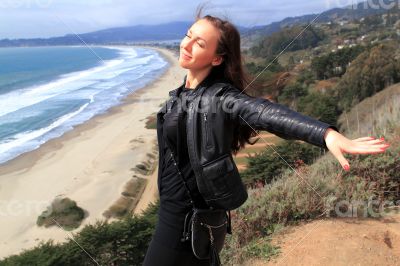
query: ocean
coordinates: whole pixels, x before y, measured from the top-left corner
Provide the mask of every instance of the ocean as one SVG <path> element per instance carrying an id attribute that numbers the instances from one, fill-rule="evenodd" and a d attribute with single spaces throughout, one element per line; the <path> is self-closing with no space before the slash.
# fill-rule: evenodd
<path id="1" fill-rule="evenodd" d="M 138 47 L 20 47 L 16 48 L 0 48 L 0 165 L 22 154 L 36 149 L 49 140 L 60 136 L 71 129 L 76 125 L 81 124 L 98 114 L 104 113 L 113 106 L 120 104 L 124 97 L 152 82 L 164 73 L 170 64 L 154 50 Z"/>

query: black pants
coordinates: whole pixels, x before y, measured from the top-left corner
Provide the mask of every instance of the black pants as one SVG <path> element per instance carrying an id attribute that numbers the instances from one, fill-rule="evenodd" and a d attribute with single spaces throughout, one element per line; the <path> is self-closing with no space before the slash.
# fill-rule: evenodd
<path id="1" fill-rule="evenodd" d="M 142 266 L 196 266 L 210 266 L 210 259 L 200 260 L 193 254 L 190 241 L 181 242 L 181 238 L 183 229 L 183 225 L 185 214 L 184 212 L 176 214 L 171 213 L 172 207 L 166 209 L 160 206 L 159 214 L 159 218 L 156 225 L 155 231 L 153 235 Z"/>
<path id="2" fill-rule="evenodd" d="M 153 238 L 151 241 L 144 260 L 143 266 L 187 266 L 185 265 L 192 266 L 209 266 L 210 264 L 209 259 L 205 260 L 201 260 L 197 259 L 191 251 L 183 250 L 179 250 L 173 249 L 164 244 L 157 240 Z"/>

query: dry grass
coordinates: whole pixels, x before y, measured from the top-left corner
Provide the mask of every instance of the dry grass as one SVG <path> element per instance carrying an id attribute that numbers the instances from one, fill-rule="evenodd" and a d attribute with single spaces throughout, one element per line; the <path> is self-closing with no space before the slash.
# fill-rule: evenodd
<path id="1" fill-rule="evenodd" d="M 107 218 L 115 217 L 120 218 L 128 214 L 132 213 L 141 197 L 145 188 L 147 183 L 147 179 L 136 177 L 138 178 L 133 178 L 126 183 L 123 190 L 122 195 L 110 208 L 102 214 Z"/>
<path id="2" fill-rule="evenodd" d="M 383 90 L 371 97 L 365 99 L 354 107 L 348 112 L 341 115 L 338 120 L 341 132 L 344 132 L 348 137 L 363 136 L 376 136 L 380 134 L 384 136 L 388 131 L 391 128 L 400 121 L 400 84 L 395 84 Z"/>

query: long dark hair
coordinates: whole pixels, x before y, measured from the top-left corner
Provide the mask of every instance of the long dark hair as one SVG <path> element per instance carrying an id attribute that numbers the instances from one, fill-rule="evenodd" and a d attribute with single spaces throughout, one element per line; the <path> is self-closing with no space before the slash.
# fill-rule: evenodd
<path id="1" fill-rule="evenodd" d="M 210 22 L 213 26 L 219 30 L 220 36 L 217 47 L 216 54 L 223 56 L 223 62 L 219 65 L 212 68 L 212 74 L 218 77 L 223 77 L 227 80 L 234 86 L 242 91 L 242 93 L 248 95 L 244 90 L 248 85 L 250 93 L 253 89 L 250 85 L 250 75 L 244 70 L 243 63 L 243 59 L 240 46 L 240 34 L 236 27 L 230 21 L 214 16 L 209 15 L 201 16 L 204 6 L 200 5 L 197 10 L 195 18 L 196 23 L 199 20 L 204 19 Z M 232 153 L 236 155 L 241 148 L 244 148 L 246 143 L 253 144 L 260 138 L 258 138 L 251 143 L 250 138 L 257 136 L 259 132 L 254 130 L 249 126 L 242 126 L 235 128 L 233 140 L 231 147 Z"/>

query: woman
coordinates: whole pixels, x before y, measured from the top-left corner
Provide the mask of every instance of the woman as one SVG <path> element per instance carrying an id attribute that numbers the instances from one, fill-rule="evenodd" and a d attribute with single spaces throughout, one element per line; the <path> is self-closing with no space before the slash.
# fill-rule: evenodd
<path id="1" fill-rule="evenodd" d="M 212 205 L 232 209 L 241 205 L 247 197 L 238 183 L 233 197 L 227 197 L 225 201 L 215 200 L 206 193 L 227 193 L 220 187 L 225 185 L 221 179 L 211 188 L 203 181 L 214 174 L 215 163 L 208 174 L 198 178 L 206 171 L 205 165 L 209 165 L 213 162 L 218 162 L 220 166 L 228 167 L 232 162 L 230 156 L 225 156 L 221 152 L 224 148 L 235 154 L 252 137 L 256 135 L 256 130 L 267 130 L 284 138 L 295 138 L 329 149 L 345 170 L 349 171 L 349 164 L 342 153 L 360 154 L 381 153 L 389 146 L 383 143 L 383 139 L 376 140 L 370 136 L 351 140 L 340 134 L 335 127 L 295 112 L 281 105 L 247 95 L 244 91 L 248 81 L 243 72 L 240 50 L 240 36 L 237 30 L 231 23 L 212 16 L 200 17 L 201 9 L 197 15 L 195 22 L 190 28 L 181 42 L 179 62 L 180 66 L 188 70 L 182 86 L 170 92 L 175 104 L 163 106 L 168 111 L 158 113 L 157 130 L 160 152 L 158 185 L 159 185 L 160 200 L 159 219 L 143 265 L 209 265 L 210 261 L 197 259 L 192 253 L 190 243 L 181 241 L 185 214 L 191 210 L 193 201 L 199 208 L 208 208 Z M 238 104 L 236 110 L 230 112 L 230 116 L 222 116 L 220 111 L 213 114 L 203 113 L 198 119 L 188 106 L 212 90 L 219 91 L 212 95 L 212 99 L 222 96 L 224 100 L 230 97 L 229 103 Z M 223 118 L 218 124 L 214 123 L 218 116 Z M 232 189 L 234 185 L 230 184 L 226 188 Z M 186 188 L 193 192 L 192 198 Z M 226 84 L 223 86 L 212 86 L 216 84 Z M 235 171 L 237 166 L 230 165 Z M 223 172 L 220 178 L 225 178 Z"/>

